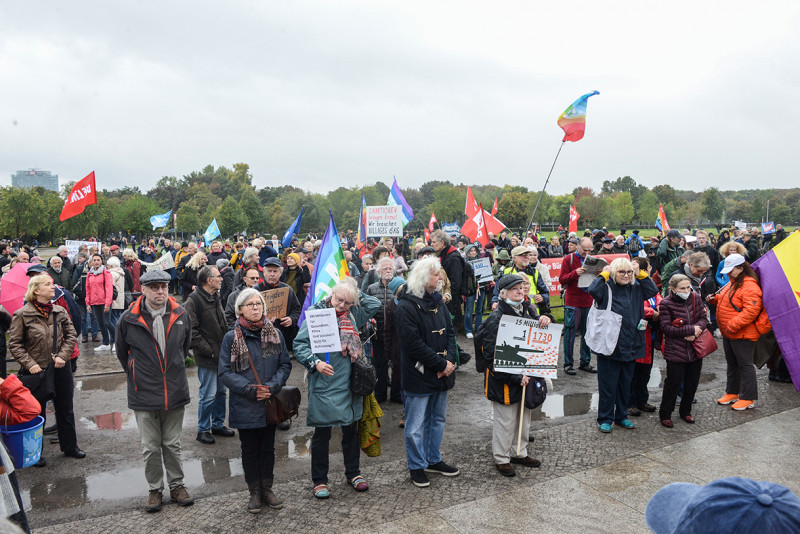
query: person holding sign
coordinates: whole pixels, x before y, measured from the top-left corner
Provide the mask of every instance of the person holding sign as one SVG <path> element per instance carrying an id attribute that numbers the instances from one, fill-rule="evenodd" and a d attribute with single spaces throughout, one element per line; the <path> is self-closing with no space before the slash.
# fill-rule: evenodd
<path id="1" fill-rule="evenodd" d="M 360 293 L 353 278 L 346 277 L 333 287 L 329 296 L 322 299 L 308 310 L 320 310 L 332 308 L 335 312 L 336 323 L 333 327 L 339 336 L 341 350 L 315 354 L 312 350 L 312 335 L 314 344 L 323 331 L 310 331 L 309 320 L 304 321 L 294 343 L 295 358 L 308 370 L 308 403 L 307 426 L 315 428 L 311 445 L 311 470 L 314 496 L 321 499 L 327 498 L 331 495 L 328 487 L 329 447 L 332 426 L 340 426 L 342 433 L 342 450 L 347 481 L 357 491 L 365 491 L 370 487 L 360 472 L 360 456 L 358 424 L 363 414 L 363 397 L 355 395 L 350 390 L 351 362 L 365 357 L 358 332 L 364 324 L 375 315 L 380 308 L 380 300 Z"/>
<path id="2" fill-rule="evenodd" d="M 277 257 L 270 257 L 265 260 L 263 267 L 263 281 L 256 286 L 257 291 L 268 292 L 264 297 L 273 296 L 268 302 L 269 306 L 265 311 L 272 322 L 282 333 L 288 350 L 293 350 L 293 342 L 298 330 L 297 326 L 301 311 L 301 306 L 293 289 L 285 283 L 280 281 L 283 270 L 283 265 Z M 274 291 L 285 287 L 285 291 L 278 292 Z M 276 310 L 277 315 L 272 316 L 272 310 Z"/>
<path id="3" fill-rule="evenodd" d="M 541 461 L 529 455 L 527 449 L 530 430 L 531 410 L 525 407 L 525 400 L 522 396 L 523 387 L 529 384 L 530 376 L 494 371 L 495 348 L 500 320 L 504 315 L 537 319 L 540 327 L 547 327 L 553 319 L 550 315 L 539 316 L 536 306 L 525 306 L 525 281 L 521 275 L 506 275 L 498 282 L 500 299 L 497 307 L 479 328 L 475 342 L 477 370 L 485 375 L 485 396 L 492 402 L 493 414 L 493 428 L 492 451 L 497 470 L 504 476 L 513 477 L 516 473 L 511 463 L 530 467 L 540 467 Z M 517 449 L 515 441 L 521 426 L 522 445 Z"/>

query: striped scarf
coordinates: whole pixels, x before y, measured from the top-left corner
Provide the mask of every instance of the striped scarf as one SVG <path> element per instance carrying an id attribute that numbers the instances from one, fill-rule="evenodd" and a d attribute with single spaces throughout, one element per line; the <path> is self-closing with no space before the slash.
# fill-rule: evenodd
<path id="1" fill-rule="evenodd" d="M 266 358 L 272 355 L 280 354 L 282 347 L 281 340 L 277 330 L 269 320 L 262 319 L 256 322 L 247 321 L 243 316 L 240 316 L 236 323 L 234 330 L 234 338 L 231 350 L 231 370 L 238 373 L 242 372 L 250 367 L 249 359 L 247 355 L 249 352 L 244 335 L 243 328 L 253 332 L 260 332 L 260 336 L 262 352 L 262 357 Z"/>

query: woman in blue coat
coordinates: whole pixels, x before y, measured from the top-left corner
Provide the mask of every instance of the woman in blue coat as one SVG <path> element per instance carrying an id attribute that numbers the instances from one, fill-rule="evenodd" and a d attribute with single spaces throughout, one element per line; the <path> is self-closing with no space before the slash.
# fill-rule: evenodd
<path id="1" fill-rule="evenodd" d="M 359 330 L 382 306 L 377 298 L 360 293 L 353 279 L 348 277 L 335 285 L 330 295 L 308 309 L 334 308 L 338 324 L 342 351 L 325 354 L 314 354 L 311 350 L 307 321 L 303 323 L 294 342 L 295 357 L 308 371 L 308 404 L 307 426 L 315 428 L 311 446 L 312 477 L 315 498 L 329 498 L 330 492 L 328 487 L 329 445 L 332 427 L 339 426 L 342 430 L 342 447 L 347 481 L 357 491 L 366 491 L 370 486 L 360 474 L 358 424 L 363 414 L 363 397 L 355 395 L 350 391 L 350 377 L 351 363 L 357 359 L 367 357 L 359 337 Z"/>
<path id="2" fill-rule="evenodd" d="M 266 307 L 263 297 L 255 289 L 247 288 L 238 295 L 235 305 L 237 320 L 234 328 L 224 336 L 221 348 L 219 362 L 219 379 L 230 389 L 229 412 L 229 422 L 231 427 L 238 429 L 241 443 L 244 476 L 250 492 L 248 512 L 259 513 L 264 502 L 271 508 L 282 508 L 282 503 L 273 493 L 274 442 L 276 425 L 268 424 L 266 418 L 265 401 L 285 384 L 291 371 L 292 366 L 282 335 L 264 315 Z"/>
<path id="3" fill-rule="evenodd" d="M 659 293 L 658 288 L 646 272 L 639 269 L 638 263 L 633 263 L 624 258 L 618 258 L 605 268 L 589 287 L 588 292 L 594 299 L 597 306 L 603 310 L 607 307 L 610 287 L 612 298 L 611 311 L 622 316 L 622 321 L 616 346 L 610 354 L 597 354 L 598 370 L 598 386 L 599 396 L 597 421 L 601 432 L 608 433 L 612 431 L 612 422 L 631 430 L 636 427 L 627 415 L 631 385 L 636 360 L 645 356 L 645 329 L 647 325 L 644 319 L 644 302 Z"/>

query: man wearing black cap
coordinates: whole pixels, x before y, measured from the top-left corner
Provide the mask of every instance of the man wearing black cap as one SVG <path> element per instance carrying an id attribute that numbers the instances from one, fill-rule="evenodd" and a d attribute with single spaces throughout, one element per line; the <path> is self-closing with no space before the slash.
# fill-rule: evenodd
<path id="1" fill-rule="evenodd" d="M 184 308 L 167 295 L 170 275 L 160 270 L 153 270 L 145 273 L 140 279 L 143 294 L 122 315 L 117 323 L 115 338 L 117 356 L 127 375 L 128 407 L 134 411 L 142 443 L 146 478 L 150 489 L 146 508 L 148 512 L 158 512 L 162 509 L 163 470 L 165 466 L 172 500 L 185 507 L 194 503 L 184 486 L 180 439 L 185 407 L 190 401 L 185 362 L 192 341 L 191 321 Z"/>
<path id="2" fill-rule="evenodd" d="M 671 261 L 681 256 L 685 252 L 684 248 L 679 245 L 682 235 L 678 230 L 672 229 L 667 234 L 665 238 L 659 244 L 656 254 L 658 261 L 658 270 L 660 275 L 664 266 L 665 266 Z"/>
<path id="3" fill-rule="evenodd" d="M 271 321 L 283 334 L 288 351 L 293 350 L 293 341 L 297 334 L 299 317 L 301 312 L 301 306 L 297 297 L 293 289 L 285 283 L 280 281 L 283 270 L 283 266 L 280 260 L 275 257 L 270 257 L 265 260 L 263 268 L 263 281 L 255 287 L 258 291 L 266 291 L 279 288 L 288 288 L 289 292 L 286 313 L 284 317 L 276 317 Z M 268 301 L 268 314 L 270 305 Z"/>

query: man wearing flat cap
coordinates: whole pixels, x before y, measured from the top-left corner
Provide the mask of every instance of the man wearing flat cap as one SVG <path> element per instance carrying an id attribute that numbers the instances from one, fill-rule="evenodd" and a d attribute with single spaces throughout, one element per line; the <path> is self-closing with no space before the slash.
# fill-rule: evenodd
<path id="1" fill-rule="evenodd" d="M 190 401 L 185 361 L 192 340 L 191 321 L 187 312 L 168 294 L 169 274 L 160 270 L 150 270 L 141 277 L 142 295 L 122 314 L 117 324 L 115 338 L 118 358 L 127 375 L 128 405 L 135 415 L 140 434 L 145 465 L 145 476 L 149 486 L 149 492 L 146 508 L 148 512 L 158 512 L 162 509 L 163 469 L 166 470 L 171 499 L 183 507 L 194 503 L 184 485 L 180 438 L 185 407 Z"/>

